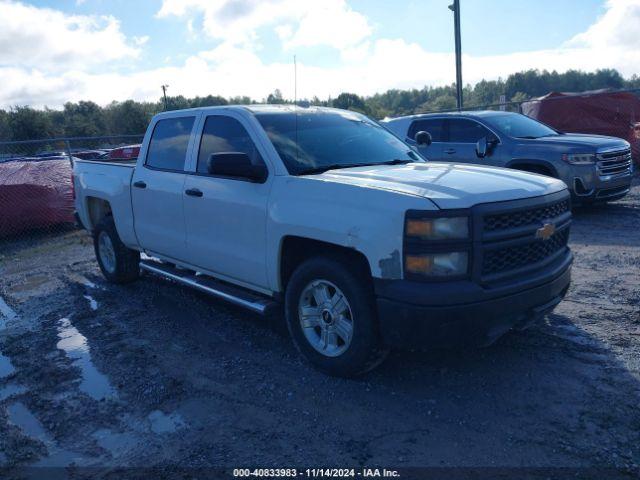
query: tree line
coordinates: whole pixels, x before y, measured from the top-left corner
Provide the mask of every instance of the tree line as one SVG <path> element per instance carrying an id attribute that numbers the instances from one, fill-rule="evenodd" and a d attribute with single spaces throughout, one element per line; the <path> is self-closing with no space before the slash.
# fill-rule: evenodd
<path id="1" fill-rule="evenodd" d="M 277 90 L 259 102 L 246 96 L 229 98 L 212 95 L 203 97 L 187 98 L 181 95 L 162 98 L 156 102 L 139 102 L 131 100 L 100 106 L 91 101 L 70 102 L 65 104 L 62 110 L 52 109 L 35 109 L 28 106 L 16 106 L 7 110 L 0 110 L 0 141 L 23 140 L 58 137 L 99 136 L 112 136 L 143 133 L 153 115 L 161 111 L 219 105 L 263 103 L 280 104 L 293 102 L 282 97 L 281 91 Z M 577 92 L 600 89 L 640 89 L 640 78 L 636 74 L 627 80 L 615 69 L 603 69 L 595 72 L 587 72 L 572 70 L 563 73 L 533 70 L 512 74 L 505 79 L 483 80 L 473 85 L 465 85 L 463 95 L 465 107 L 489 105 L 498 103 L 502 95 L 510 102 L 519 102 L 554 91 L 568 91 Z M 323 100 L 316 97 L 302 101 L 311 105 L 328 106 L 359 111 L 378 119 L 431 111 L 453 110 L 456 106 L 455 89 L 453 85 L 406 90 L 394 89 L 367 97 L 345 92 L 336 97 Z"/>

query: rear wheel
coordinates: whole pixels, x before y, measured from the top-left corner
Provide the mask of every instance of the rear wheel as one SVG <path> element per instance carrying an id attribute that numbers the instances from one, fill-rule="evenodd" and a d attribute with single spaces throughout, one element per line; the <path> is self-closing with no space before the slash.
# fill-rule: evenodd
<path id="1" fill-rule="evenodd" d="M 118 234 L 112 217 L 108 216 L 103 218 L 96 226 L 94 230 L 94 249 L 99 266 L 103 274 L 110 282 L 117 283 L 127 283 L 136 280 L 139 276 L 139 267 L 140 257 L 139 252 L 128 248 L 123 244 Z"/>
<path id="2" fill-rule="evenodd" d="M 385 357 L 387 352 L 380 339 L 372 291 L 366 278 L 357 267 L 347 260 L 328 257 L 319 257 L 305 261 L 295 270 L 288 283 L 285 298 L 285 305 L 287 325 L 295 346 L 308 361 L 321 371 L 335 376 L 350 377 L 365 373 L 378 365 Z"/>

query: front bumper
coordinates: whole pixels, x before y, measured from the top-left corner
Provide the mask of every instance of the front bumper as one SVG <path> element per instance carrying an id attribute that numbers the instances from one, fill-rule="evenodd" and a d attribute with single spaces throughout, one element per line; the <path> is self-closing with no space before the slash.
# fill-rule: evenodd
<path id="1" fill-rule="evenodd" d="M 572 256 L 569 251 L 563 258 L 527 279 L 491 288 L 484 288 L 470 281 L 456 282 L 427 283 L 402 280 L 376 280 L 375 286 L 380 329 L 384 341 L 389 346 L 411 348 L 433 348 L 459 346 L 488 346 L 509 330 L 523 328 L 540 319 L 550 312 L 564 297 L 570 284 Z"/>
<path id="2" fill-rule="evenodd" d="M 599 201 L 610 201 L 620 199 L 629 193 L 633 174 L 633 166 L 630 153 L 626 162 L 629 165 L 624 173 L 617 169 L 617 173 L 609 173 L 601 167 L 599 162 L 595 165 L 567 165 L 566 171 L 562 172 L 561 178 L 569 187 L 571 191 L 574 203 L 589 203 Z"/>

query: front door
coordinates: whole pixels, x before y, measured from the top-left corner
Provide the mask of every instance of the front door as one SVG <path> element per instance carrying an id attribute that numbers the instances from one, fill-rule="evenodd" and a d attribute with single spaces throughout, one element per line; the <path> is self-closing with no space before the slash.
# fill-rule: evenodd
<path id="1" fill-rule="evenodd" d="M 245 179 L 213 176 L 208 173 L 207 162 L 212 153 L 235 152 L 246 153 L 254 164 L 264 163 L 263 157 L 250 132 L 251 128 L 243 123 L 243 118 L 225 115 L 205 116 L 199 143 L 195 171 L 186 176 L 184 203 L 189 262 L 230 281 L 265 288 L 267 284 L 266 261 L 266 230 L 267 204 L 271 181 L 271 176 L 263 183 L 254 183 Z"/>
<path id="2" fill-rule="evenodd" d="M 478 140 L 484 137 L 493 136 L 488 129 L 474 120 L 458 118 L 451 118 L 448 122 L 448 132 L 447 141 L 443 146 L 443 156 L 445 161 L 460 163 L 476 163 L 485 164 L 485 159 L 477 157 L 476 148 Z"/>
<path id="3" fill-rule="evenodd" d="M 154 127 L 144 163 L 135 169 L 131 187 L 135 231 L 139 242 L 145 251 L 180 260 L 184 260 L 186 240 L 183 205 L 183 194 L 185 178 L 184 168 L 191 137 L 191 133 L 195 122 L 195 116 L 183 116 L 159 120 Z"/>

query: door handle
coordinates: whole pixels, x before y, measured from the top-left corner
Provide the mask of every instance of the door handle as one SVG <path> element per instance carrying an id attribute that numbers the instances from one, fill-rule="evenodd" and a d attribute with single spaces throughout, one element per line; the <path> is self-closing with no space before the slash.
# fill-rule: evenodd
<path id="1" fill-rule="evenodd" d="M 133 186 L 139 188 L 143 189 L 147 187 L 147 184 L 143 181 L 137 181 L 133 183 Z"/>
<path id="2" fill-rule="evenodd" d="M 201 197 L 203 196 L 203 192 L 202 191 L 198 189 L 193 188 L 191 189 L 187 189 L 185 192 L 187 195 L 197 197 Z"/>
<path id="3" fill-rule="evenodd" d="M 452 154 L 456 153 L 456 150 L 452 148 L 451 148 L 444 150 L 444 153 L 448 154 Z"/>

